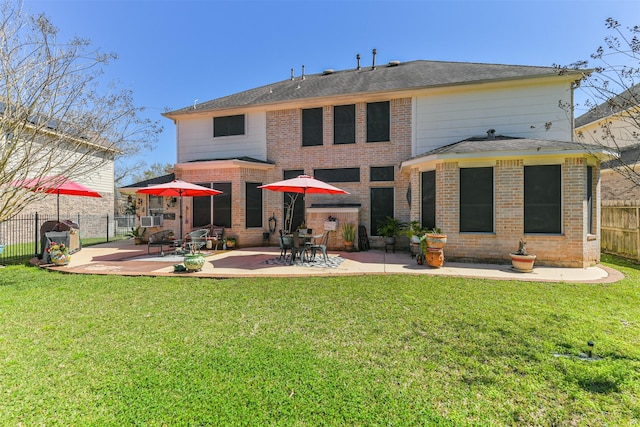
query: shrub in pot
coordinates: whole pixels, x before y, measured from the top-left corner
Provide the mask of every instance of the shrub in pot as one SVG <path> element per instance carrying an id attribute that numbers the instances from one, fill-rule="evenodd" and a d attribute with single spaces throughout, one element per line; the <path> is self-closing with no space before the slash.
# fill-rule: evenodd
<path id="1" fill-rule="evenodd" d="M 377 228 L 377 234 L 386 237 L 386 244 L 395 244 L 395 237 L 400 234 L 401 230 L 405 227 L 404 223 L 392 217 L 388 216 Z"/>
<path id="2" fill-rule="evenodd" d="M 447 235 L 442 233 L 440 229 L 436 227 L 426 233 L 425 237 L 427 248 L 432 249 L 440 249 L 444 248 L 447 242 Z"/>
<path id="3" fill-rule="evenodd" d="M 350 252 L 353 248 L 354 243 L 355 239 L 355 226 L 350 223 L 344 223 L 341 228 L 342 232 L 342 236 L 345 244 L 346 250 Z"/>

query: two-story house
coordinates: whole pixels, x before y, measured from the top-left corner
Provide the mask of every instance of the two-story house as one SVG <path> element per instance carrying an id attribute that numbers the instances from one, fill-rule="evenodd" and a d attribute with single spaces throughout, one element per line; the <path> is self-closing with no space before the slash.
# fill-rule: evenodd
<path id="1" fill-rule="evenodd" d="M 306 195 L 306 226 L 321 231 L 328 215 L 366 227 L 372 246 L 383 246 L 376 232 L 379 221 L 390 215 L 403 221 L 418 220 L 426 227 L 438 227 L 448 235 L 446 258 L 505 262 L 523 236 L 541 264 L 581 267 L 599 262 L 599 213 L 600 163 L 607 152 L 572 142 L 573 124 L 559 104 L 572 104 L 573 87 L 580 74 L 559 73 L 551 67 L 427 61 L 419 60 L 361 67 L 358 60 L 354 69 L 295 76 L 281 81 L 163 114 L 175 122 L 177 143 L 176 178 L 223 190 L 223 195 L 185 200 L 185 230 L 212 224 L 223 226 L 242 246 L 261 245 L 273 217 L 281 229 L 287 199 L 283 194 L 260 190 L 258 186 L 306 173 L 348 191 L 349 195 Z M 338 235 L 332 235 L 330 247 L 339 248 L 342 242 Z M 178 228 L 169 219 L 163 226 Z M 165 211 L 172 207 L 160 201 Z"/>

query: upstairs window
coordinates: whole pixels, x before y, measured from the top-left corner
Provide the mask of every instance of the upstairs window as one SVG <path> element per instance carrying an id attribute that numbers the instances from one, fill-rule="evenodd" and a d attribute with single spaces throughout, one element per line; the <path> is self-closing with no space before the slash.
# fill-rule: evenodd
<path id="1" fill-rule="evenodd" d="M 245 115 L 232 115 L 234 116 L 214 117 L 214 137 L 219 137 L 239 135 L 245 135 Z"/>
<path id="2" fill-rule="evenodd" d="M 306 109 L 302 109 L 302 146 L 319 146 L 323 145 L 323 107 L 318 108 Z"/>
<path id="3" fill-rule="evenodd" d="M 367 142 L 379 142 L 390 141 L 390 101 L 385 101 L 383 102 L 367 103 Z"/>
<path id="4" fill-rule="evenodd" d="M 355 143 L 355 104 L 350 105 L 336 106 L 334 108 L 334 144 L 350 144 Z"/>

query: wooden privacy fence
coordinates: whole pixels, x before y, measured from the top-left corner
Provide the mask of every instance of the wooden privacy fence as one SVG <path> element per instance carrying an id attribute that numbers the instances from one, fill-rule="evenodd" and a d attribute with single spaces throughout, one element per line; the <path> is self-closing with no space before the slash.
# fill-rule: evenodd
<path id="1" fill-rule="evenodd" d="M 640 261 L 640 200 L 617 200 L 613 201 L 603 201 L 601 211 L 601 249 L 603 252 L 613 254 Z"/>

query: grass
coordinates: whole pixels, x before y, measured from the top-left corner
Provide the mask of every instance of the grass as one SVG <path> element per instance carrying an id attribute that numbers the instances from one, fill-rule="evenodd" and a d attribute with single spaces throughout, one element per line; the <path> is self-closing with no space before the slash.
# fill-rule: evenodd
<path id="1" fill-rule="evenodd" d="M 607 256 L 605 261 L 626 274 L 625 280 L 612 284 L 558 284 L 410 276 L 384 276 L 235 279 L 159 278 L 67 275 L 17 265 L 0 270 L 0 425 L 167 425 L 400 426 L 431 425 L 630 425 L 640 418 L 640 277 L 638 266 Z M 581 358 L 589 340 L 595 341 L 595 361 Z"/>

